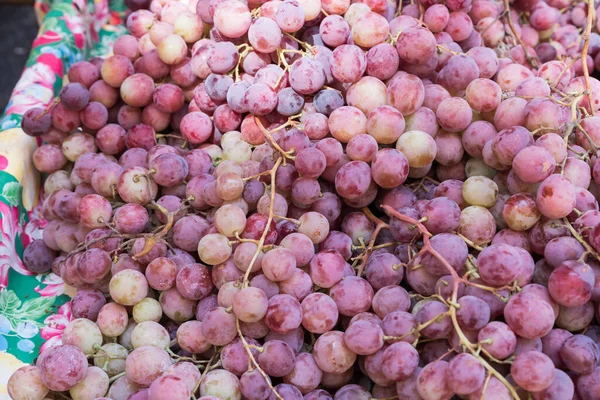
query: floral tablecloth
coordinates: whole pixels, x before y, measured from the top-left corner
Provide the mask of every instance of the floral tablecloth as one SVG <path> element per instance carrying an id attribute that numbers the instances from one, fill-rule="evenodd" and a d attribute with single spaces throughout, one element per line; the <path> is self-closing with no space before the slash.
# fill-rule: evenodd
<path id="1" fill-rule="evenodd" d="M 70 65 L 77 61 L 95 56 L 109 54 L 113 42 L 124 30 L 125 7 L 122 0 L 39 0 L 34 4 L 40 27 L 22 75 L 12 93 L 11 98 L 0 121 L 0 400 L 8 399 L 5 385 L 11 373 L 23 363 L 31 363 L 38 355 L 42 347 L 58 343 L 61 339 L 62 331 L 72 317 L 69 299 L 74 290 L 66 285 L 54 274 L 34 275 L 26 269 L 20 258 L 25 247 L 33 240 L 41 237 L 41 230 L 46 222 L 41 218 L 40 205 L 40 177 L 31 163 L 31 156 L 38 144 L 35 139 L 24 134 L 20 127 L 22 115 L 31 107 L 47 107 L 63 85 L 63 77 Z"/>

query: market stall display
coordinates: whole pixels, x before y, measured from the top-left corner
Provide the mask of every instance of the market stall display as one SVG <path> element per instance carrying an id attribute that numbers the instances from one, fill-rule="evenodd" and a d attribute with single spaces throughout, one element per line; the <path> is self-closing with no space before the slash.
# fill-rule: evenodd
<path id="1" fill-rule="evenodd" d="M 125 14 L 119 6 L 53 3 L 22 79 L 3 118 L 4 136 L 7 180 L 0 192 L 7 206 L 2 215 L 7 271 L 18 271 L 36 286 L 14 285 L 11 274 L 0 295 L 0 323 L 8 350 L 30 364 L 13 373 L 6 388 L 13 399 L 69 396 L 74 399 L 150 400 L 171 399 L 449 399 L 596 399 L 600 397 L 600 327 L 598 320 L 600 293 L 600 164 L 597 145 L 600 135 L 600 82 L 593 75 L 600 63 L 600 46 L 595 5 L 558 0 L 528 1 L 451 0 L 396 4 L 387 1 L 307 0 L 265 1 L 209 0 L 188 3 L 155 0 L 129 2 Z"/>

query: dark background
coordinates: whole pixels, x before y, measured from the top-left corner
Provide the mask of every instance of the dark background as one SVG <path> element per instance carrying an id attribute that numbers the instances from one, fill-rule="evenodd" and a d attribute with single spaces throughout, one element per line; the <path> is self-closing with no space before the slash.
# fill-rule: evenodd
<path id="1" fill-rule="evenodd" d="M 33 2 L 11 3 L 0 0 L 0 114 L 4 111 L 12 90 L 20 76 L 30 51 L 32 42 L 36 35 L 38 30 L 38 26 L 33 7 Z"/>

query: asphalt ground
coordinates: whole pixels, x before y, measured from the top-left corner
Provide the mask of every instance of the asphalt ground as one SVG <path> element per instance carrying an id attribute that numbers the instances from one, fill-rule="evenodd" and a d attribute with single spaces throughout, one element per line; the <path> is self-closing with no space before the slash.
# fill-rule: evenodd
<path id="1" fill-rule="evenodd" d="M 0 110 L 3 111 L 6 106 L 13 88 L 21 75 L 23 68 L 29 54 L 32 42 L 36 35 L 38 30 L 38 26 L 32 4 L 21 5 L 0 3 Z"/>

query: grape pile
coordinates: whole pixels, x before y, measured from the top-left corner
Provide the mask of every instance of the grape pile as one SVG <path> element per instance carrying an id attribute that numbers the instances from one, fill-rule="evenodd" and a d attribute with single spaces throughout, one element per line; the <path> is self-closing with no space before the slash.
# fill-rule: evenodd
<path id="1" fill-rule="evenodd" d="M 22 129 L 43 142 L 33 155 L 34 166 L 45 175 L 43 213 L 47 221 L 42 237 L 25 248 L 24 263 L 31 272 L 56 274 L 78 290 L 72 300 L 73 320 L 64 330 L 61 344 L 44 350 L 34 365 L 22 367 L 10 378 L 8 389 L 12 399 L 137 400 L 371 400 L 528 399 L 539 400 L 600 399 L 600 382 L 600 81 L 592 76 L 600 66 L 600 42 L 594 2 L 559 0 L 422 0 L 402 4 L 381 0 L 201 0 L 187 4 L 169 0 L 129 1 L 128 34 L 117 39 L 112 56 L 74 63 L 58 98 L 47 109 L 33 108 L 24 115 Z"/>

